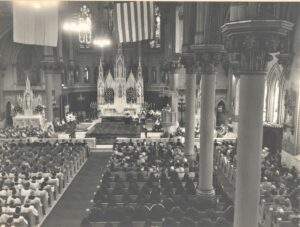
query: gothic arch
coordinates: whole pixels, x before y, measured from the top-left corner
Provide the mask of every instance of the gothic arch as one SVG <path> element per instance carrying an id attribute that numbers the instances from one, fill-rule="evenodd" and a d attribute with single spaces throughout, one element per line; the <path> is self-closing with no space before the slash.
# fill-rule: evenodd
<path id="1" fill-rule="evenodd" d="M 265 116 L 264 121 L 265 121 L 278 124 L 282 124 L 284 120 L 284 100 L 285 94 L 286 80 L 281 68 L 279 64 L 275 63 L 271 68 L 266 78 L 265 85 L 265 102 L 264 106 L 265 112 Z"/>
<path id="2" fill-rule="evenodd" d="M 238 78 L 236 78 L 235 90 L 234 103 L 234 115 L 237 116 L 239 115 L 239 108 L 240 92 L 240 79 Z"/>
<path id="3" fill-rule="evenodd" d="M 13 57 L 13 62 L 16 68 L 16 72 L 17 82 L 20 85 L 24 85 L 26 80 L 27 75 L 32 85 L 39 85 L 41 82 L 41 77 L 40 70 L 38 62 L 40 61 L 39 59 L 39 55 L 38 50 L 34 47 L 25 45 L 16 49 L 15 55 Z"/>
<path id="4" fill-rule="evenodd" d="M 225 123 L 226 107 L 226 102 L 222 99 L 224 98 L 220 98 L 217 103 L 216 108 L 216 125 L 219 126 Z"/>

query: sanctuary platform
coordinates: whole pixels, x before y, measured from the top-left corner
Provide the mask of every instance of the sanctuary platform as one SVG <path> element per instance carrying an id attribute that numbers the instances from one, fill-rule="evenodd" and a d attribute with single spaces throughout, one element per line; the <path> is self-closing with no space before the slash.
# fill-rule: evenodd
<path id="1" fill-rule="evenodd" d="M 136 138 L 136 137 L 140 138 L 141 134 L 141 127 L 139 123 L 134 121 L 133 121 L 131 117 L 123 116 L 108 116 L 103 118 L 102 117 L 101 122 L 97 123 L 89 129 L 90 130 L 86 133 L 86 137 L 92 137 L 96 138 L 97 144 L 113 144 L 113 143 L 117 137 Z"/>

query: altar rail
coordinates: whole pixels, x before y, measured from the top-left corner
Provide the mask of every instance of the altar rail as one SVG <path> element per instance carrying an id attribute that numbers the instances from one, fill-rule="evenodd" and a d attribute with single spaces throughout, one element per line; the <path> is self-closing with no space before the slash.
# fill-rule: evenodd
<path id="1" fill-rule="evenodd" d="M 94 138 L 75 139 L 73 138 L 66 139 L 60 138 L 42 138 L 32 137 L 29 137 L 25 138 L 7 138 L 7 139 L 2 138 L 0 139 L 0 143 L 11 142 L 13 141 L 18 143 L 19 142 L 27 142 L 28 140 L 31 142 L 39 142 L 39 141 L 43 142 L 47 142 L 54 143 L 58 141 L 60 142 L 62 141 L 79 142 L 86 142 L 90 148 L 95 148 L 96 146 L 96 139 Z"/>
<path id="2" fill-rule="evenodd" d="M 180 136 L 176 137 L 170 138 L 131 138 L 119 137 L 115 139 L 117 140 L 127 142 L 131 140 L 133 142 L 142 141 L 146 140 L 148 142 L 160 142 L 164 143 L 171 142 L 177 142 L 179 138 L 179 140 L 183 143 L 184 143 L 184 137 Z M 236 138 L 214 138 L 214 141 L 228 141 L 235 142 L 236 140 Z M 195 146 L 199 147 L 200 140 L 199 138 L 195 138 Z"/>
<path id="3" fill-rule="evenodd" d="M 221 182 L 223 188 L 229 198 L 233 201 L 234 199 L 235 184 L 236 178 L 236 174 L 237 170 L 232 164 L 228 162 L 224 155 L 219 151 L 214 151 L 214 164 L 216 168 L 217 173 L 218 181 Z M 261 196 L 260 206 L 259 210 L 260 220 L 260 227 L 292 227 L 296 226 L 288 218 L 291 215 L 297 215 L 292 211 L 284 211 L 280 212 L 273 209 L 272 207 L 273 203 L 267 203 L 263 201 L 263 196 Z"/>

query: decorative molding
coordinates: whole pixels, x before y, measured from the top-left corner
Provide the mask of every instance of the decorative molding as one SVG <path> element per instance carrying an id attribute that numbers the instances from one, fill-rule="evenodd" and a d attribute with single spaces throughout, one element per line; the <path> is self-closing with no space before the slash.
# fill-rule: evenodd
<path id="1" fill-rule="evenodd" d="M 265 73 L 268 61 L 273 60 L 269 53 L 274 53 L 283 50 L 286 42 L 286 37 L 293 27 L 293 24 L 287 21 L 273 20 L 249 20 L 247 21 L 239 21 L 235 22 L 227 23 L 221 27 L 221 29 L 225 37 L 225 44 L 227 48 L 228 52 L 238 53 L 237 58 L 239 64 L 239 68 L 240 72 L 253 73 Z"/>
<path id="2" fill-rule="evenodd" d="M 199 64 L 198 69 L 200 66 L 201 70 L 201 74 L 202 74 L 208 75 L 215 74 L 218 66 L 222 61 L 224 57 L 225 50 L 223 45 L 215 44 L 201 44 L 197 45 L 192 45 L 191 48 L 194 52 L 196 56 L 196 60 Z"/>
<path id="3" fill-rule="evenodd" d="M 199 66 L 196 61 L 195 54 L 191 52 L 185 52 L 183 53 L 182 54 L 181 61 L 182 65 L 184 65 L 187 74 L 195 74 L 197 71 L 198 66 Z"/>

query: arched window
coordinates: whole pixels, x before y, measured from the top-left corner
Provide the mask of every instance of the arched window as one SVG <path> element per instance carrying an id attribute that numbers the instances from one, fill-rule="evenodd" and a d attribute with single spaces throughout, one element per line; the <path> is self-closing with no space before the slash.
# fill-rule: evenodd
<path id="1" fill-rule="evenodd" d="M 37 64 L 39 61 L 36 51 L 34 48 L 25 46 L 27 47 L 22 48 L 18 54 L 17 59 L 17 66 L 16 64 L 17 72 L 18 84 L 21 85 L 25 85 L 26 77 L 28 77 L 31 83 L 31 85 L 36 85 L 40 84 L 40 71 L 39 64 Z"/>
<path id="2" fill-rule="evenodd" d="M 106 104 L 113 104 L 114 102 L 114 90 L 111 88 L 107 88 L 104 93 L 104 99 Z"/>
<path id="3" fill-rule="evenodd" d="M 85 83 L 89 82 L 90 78 L 90 70 L 88 66 L 86 66 L 83 71 L 83 76 L 84 82 L 87 82 Z"/>
<path id="4" fill-rule="evenodd" d="M 131 87 L 127 89 L 126 92 L 126 102 L 129 103 L 137 103 L 137 92 L 135 88 Z"/>
<path id="5" fill-rule="evenodd" d="M 264 100 L 263 115 L 263 121 L 266 121 L 267 107 L 267 97 L 268 93 L 267 95 L 268 91 L 267 83 L 265 80 L 265 85 L 264 96 Z"/>
<path id="6" fill-rule="evenodd" d="M 239 114 L 239 100 L 240 96 L 239 98 L 240 94 L 240 79 L 238 79 L 236 84 L 236 88 L 235 93 L 236 93 L 235 98 L 235 106 L 234 104 L 235 109 L 234 107 L 235 111 L 234 112 L 237 117 Z"/>
<path id="7" fill-rule="evenodd" d="M 273 113 L 273 120 L 272 118 L 273 123 L 278 123 L 279 109 L 279 80 L 277 80 L 274 87 L 274 98 L 273 111 L 272 109 Z"/>
<path id="8" fill-rule="evenodd" d="M 282 124 L 284 120 L 284 96 L 285 78 L 282 74 L 282 71 L 278 63 L 277 63 L 272 66 L 272 67 L 269 72 L 266 79 L 265 90 L 264 114 L 264 121 L 278 124 Z"/>
<path id="9" fill-rule="evenodd" d="M 155 67 L 153 67 L 152 70 L 151 74 L 152 72 L 152 81 L 153 83 L 157 83 L 157 72 Z"/>
<path id="10" fill-rule="evenodd" d="M 225 104 L 223 100 L 222 100 L 218 103 L 217 108 L 216 124 L 218 126 L 219 126 L 225 123 Z"/>
<path id="11" fill-rule="evenodd" d="M 154 3 L 154 40 L 150 41 L 150 47 L 153 48 L 160 48 L 161 44 L 161 14 L 159 6 L 157 3 Z"/>

